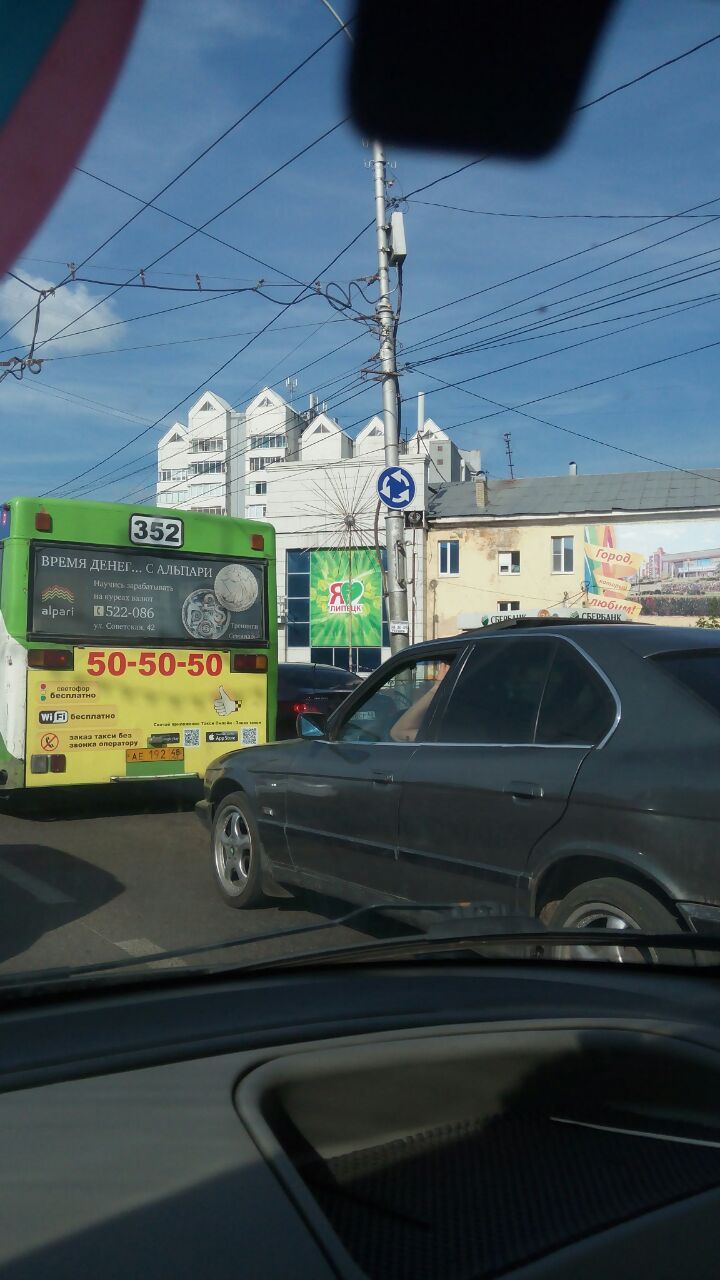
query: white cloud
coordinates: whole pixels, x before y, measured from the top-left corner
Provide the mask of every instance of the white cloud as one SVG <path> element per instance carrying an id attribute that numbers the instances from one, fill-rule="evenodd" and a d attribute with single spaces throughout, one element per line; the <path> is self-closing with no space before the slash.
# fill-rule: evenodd
<path id="1" fill-rule="evenodd" d="M 103 295 L 102 289 L 93 290 L 83 283 L 70 283 L 42 301 L 36 347 L 45 339 L 49 338 L 99 302 Z M 17 345 L 29 347 L 34 329 L 37 294 L 15 279 L 9 278 L 0 285 L 0 320 L 5 328 L 24 316 L 8 335 L 3 346 L 13 347 Z M 77 324 L 79 329 L 91 328 L 96 331 L 75 337 L 63 335 L 63 341 L 55 346 L 56 352 L 62 347 L 63 353 L 79 352 L 114 345 L 120 328 L 107 329 L 97 328 L 120 318 L 112 302 L 100 302 L 91 313 Z M 36 290 L 53 289 L 53 281 L 25 273 L 22 277 Z M 49 355 L 53 343 L 42 349 Z"/>

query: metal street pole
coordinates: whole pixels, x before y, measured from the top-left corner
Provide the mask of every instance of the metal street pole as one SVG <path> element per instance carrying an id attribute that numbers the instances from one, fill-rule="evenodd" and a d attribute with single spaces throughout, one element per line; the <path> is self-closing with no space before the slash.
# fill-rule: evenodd
<path id="1" fill-rule="evenodd" d="M 386 201 L 386 164 L 382 146 L 375 141 L 372 145 L 372 164 L 374 183 L 376 230 L 377 236 L 379 293 L 376 309 L 380 338 L 380 358 L 384 428 L 385 467 L 397 467 L 399 463 L 398 393 L 394 328 L 395 317 L 390 297 L 389 259 L 391 250 Z M 387 611 L 390 634 L 390 648 L 394 655 L 409 644 L 408 612 L 403 513 L 388 508 L 386 512 L 387 582 Z"/>
<path id="2" fill-rule="evenodd" d="M 374 179 L 375 213 L 377 236 L 379 293 L 376 310 L 379 327 L 384 429 L 385 467 L 399 466 L 399 436 L 397 376 L 394 331 L 394 314 L 390 296 L 389 273 L 390 244 L 386 200 L 386 165 L 382 146 L 376 142 L 372 144 L 372 166 Z M 387 584 L 387 611 L 390 634 L 390 647 L 393 654 L 408 646 L 409 640 L 407 585 L 403 513 L 388 508 L 386 512 Z M 353 34 L 329 0 L 320 0 L 353 43 Z"/>

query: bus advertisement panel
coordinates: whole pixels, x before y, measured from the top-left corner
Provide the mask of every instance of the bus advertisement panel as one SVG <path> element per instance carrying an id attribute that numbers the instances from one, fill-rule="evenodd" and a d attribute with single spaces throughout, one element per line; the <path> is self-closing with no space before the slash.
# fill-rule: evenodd
<path id="1" fill-rule="evenodd" d="M 121 636 L 128 640 L 186 643 L 195 641 L 237 644 L 267 641 L 264 565 L 248 560 L 228 562 L 225 558 L 183 554 L 169 555 L 145 549 L 127 548 L 121 554 L 57 543 L 31 546 L 31 613 L 28 632 L 39 638 L 55 639 L 70 636 L 78 642 Z"/>
<path id="2" fill-rule="evenodd" d="M 18 499 L 5 505 L 0 516 L 2 583 L 0 615 L 0 666 L 6 673 L 6 698 L 0 702 L 0 787 L 46 787 L 148 778 L 201 776 L 209 763 L 225 751 L 266 742 L 273 734 L 277 660 L 273 529 L 265 524 L 197 513 L 137 512 L 116 504 Z"/>
<path id="3" fill-rule="evenodd" d="M 65 756 L 66 768 L 61 774 L 27 771 L 27 786 L 103 782 L 118 778 L 202 773 L 210 762 L 225 751 L 266 741 L 266 674 L 233 674 L 229 652 L 220 650 L 194 652 L 180 649 L 96 648 L 76 647 L 73 671 L 28 670 L 26 750 L 28 759 L 37 765 L 36 757 Z"/>

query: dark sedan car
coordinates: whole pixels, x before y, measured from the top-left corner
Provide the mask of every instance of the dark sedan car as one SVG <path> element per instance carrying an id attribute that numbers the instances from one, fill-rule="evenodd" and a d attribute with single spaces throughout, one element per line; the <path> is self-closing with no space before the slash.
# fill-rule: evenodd
<path id="1" fill-rule="evenodd" d="M 311 713 L 329 716 L 362 681 L 361 677 L 342 668 L 327 664 L 300 663 L 280 663 L 278 669 L 278 689 L 276 739 L 281 740 L 297 737 L 297 718 L 300 713 Z"/>
<path id="2" fill-rule="evenodd" d="M 720 928 L 720 639 L 710 631 L 632 624 L 574 624 L 552 621 L 552 625 L 512 625 L 413 647 L 385 663 L 325 724 L 317 717 L 304 720 L 305 740 L 231 753 L 209 768 L 199 811 L 211 827 L 212 869 L 221 895 L 234 907 L 254 906 L 271 882 L 312 887 L 349 902 L 425 903 L 470 900 L 500 914 L 532 914 L 558 927 L 637 928 L 647 931 Z"/>

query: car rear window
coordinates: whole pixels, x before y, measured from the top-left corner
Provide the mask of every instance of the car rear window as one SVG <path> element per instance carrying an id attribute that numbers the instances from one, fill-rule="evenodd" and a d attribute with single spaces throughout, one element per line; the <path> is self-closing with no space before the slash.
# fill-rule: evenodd
<path id="1" fill-rule="evenodd" d="M 315 667 L 314 680 L 314 685 L 317 690 L 344 689 L 350 690 L 360 682 L 358 676 L 354 673 L 345 671 L 340 668 L 319 665 Z"/>
<path id="2" fill-rule="evenodd" d="M 688 652 L 673 652 L 656 655 L 653 660 L 669 675 L 681 683 L 699 697 L 715 711 L 720 714 L 720 649 Z"/>

